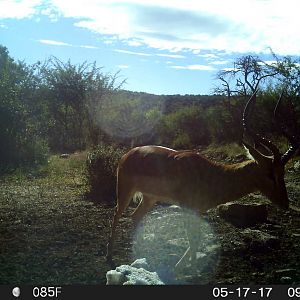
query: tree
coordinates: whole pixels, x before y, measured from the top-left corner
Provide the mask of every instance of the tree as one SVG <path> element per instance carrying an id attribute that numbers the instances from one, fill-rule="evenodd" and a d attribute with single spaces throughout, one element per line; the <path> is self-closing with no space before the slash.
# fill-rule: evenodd
<path id="1" fill-rule="evenodd" d="M 217 73 L 217 79 L 221 83 L 215 89 L 215 93 L 220 94 L 224 96 L 224 109 L 228 111 L 233 127 L 237 129 L 235 134 L 241 137 L 242 131 L 242 115 L 245 103 L 254 92 L 258 90 L 259 86 L 267 86 L 279 72 L 274 66 L 266 63 L 256 56 L 249 55 L 238 58 L 235 62 L 232 69 L 223 70 Z"/>
<path id="2" fill-rule="evenodd" d="M 34 110 L 38 107 L 33 103 L 38 90 L 37 86 L 38 82 L 35 72 L 35 66 L 29 66 L 22 62 L 15 62 L 9 55 L 7 48 L 0 46 L 0 139 L 1 143 L 0 152 L 0 170 L 1 172 L 18 167 L 22 165 L 36 164 L 46 160 L 47 154 L 47 146 L 45 141 L 39 131 L 38 126 L 38 122 L 34 115 Z"/>
<path id="3" fill-rule="evenodd" d="M 198 106 L 191 106 L 182 108 L 175 112 L 164 116 L 157 127 L 156 134 L 157 132 L 157 139 L 160 144 L 164 144 L 179 149 L 188 149 L 202 145 L 206 144 L 210 141 L 210 137 L 206 117 L 205 110 Z"/>
<path id="4" fill-rule="evenodd" d="M 78 65 L 72 64 L 70 60 L 65 63 L 54 57 L 53 57 L 45 63 L 41 69 L 43 80 L 45 87 L 47 102 L 52 120 L 49 130 L 49 143 L 52 149 L 56 151 L 72 151 L 85 149 L 89 143 L 95 144 L 99 142 L 99 129 L 96 123 L 98 117 L 97 112 L 101 106 L 101 102 L 104 96 L 119 87 L 115 87 L 116 76 L 105 75 L 101 72 L 101 68 L 97 67 L 95 62 L 91 64 L 84 62 Z"/>
<path id="5" fill-rule="evenodd" d="M 242 122 L 241 118 L 245 102 L 249 99 L 250 95 L 259 90 L 258 95 L 261 101 L 256 106 L 256 110 L 260 114 L 253 114 L 252 126 L 256 132 L 264 132 L 265 135 L 276 132 L 282 135 L 282 125 L 278 126 L 278 116 L 282 114 L 281 124 L 285 123 L 285 127 L 289 127 L 294 133 L 294 135 L 298 135 L 299 124 L 297 125 L 300 115 L 299 95 L 300 89 L 300 68 L 298 62 L 289 57 L 285 57 L 280 59 L 271 51 L 275 62 L 269 63 L 262 61 L 259 57 L 249 56 L 244 56 L 236 60 L 232 69 L 220 71 L 217 75 L 220 85 L 216 87 L 215 92 L 224 95 L 224 108 L 228 110 L 232 119 L 233 126 L 237 128 L 241 135 L 243 131 L 241 126 Z M 285 101 L 282 101 L 275 120 L 274 115 L 274 108 L 279 95 L 284 89 L 284 97 Z M 255 118 L 257 121 L 259 117 L 259 122 L 255 122 Z"/>

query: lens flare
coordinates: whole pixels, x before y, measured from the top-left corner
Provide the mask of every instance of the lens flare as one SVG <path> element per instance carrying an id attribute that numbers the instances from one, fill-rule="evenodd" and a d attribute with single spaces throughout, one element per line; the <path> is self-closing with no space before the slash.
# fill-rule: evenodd
<path id="1" fill-rule="evenodd" d="M 112 138 L 121 141 L 125 139 L 137 139 L 144 135 L 151 135 L 153 129 L 163 115 L 164 103 L 153 103 L 141 98 L 133 99 L 128 99 L 127 96 L 122 94 L 114 94 L 109 96 L 103 97 L 100 104 L 94 104 L 90 110 L 90 115 L 97 126 Z"/>
<path id="2" fill-rule="evenodd" d="M 133 250 L 133 260 L 140 258 L 146 258 L 152 270 L 157 272 L 163 282 L 167 284 L 206 284 L 212 281 L 218 265 L 221 247 L 218 239 L 212 227 L 204 217 L 200 217 L 192 211 L 173 205 L 168 207 L 164 206 L 159 206 L 145 217 L 143 221 L 134 233 Z M 189 259 L 180 271 L 174 270 L 175 264 L 179 261 L 189 246 L 186 229 L 190 232 L 194 240 L 198 245 L 196 255 L 196 265 L 192 265 Z"/>

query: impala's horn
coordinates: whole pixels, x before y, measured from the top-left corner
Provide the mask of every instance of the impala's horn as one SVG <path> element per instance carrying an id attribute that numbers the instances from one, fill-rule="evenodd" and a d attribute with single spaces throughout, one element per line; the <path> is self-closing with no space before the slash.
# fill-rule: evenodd
<path id="1" fill-rule="evenodd" d="M 250 112 L 251 106 L 251 105 L 254 106 L 256 102 L 256 98 L 257 90 L 255 90 L 255 91 L 247 102 L 244 109 L 243 116 L 243 121 L 244 134 L 248 134 L 254 141 L 256 145 L 259 145 L 265 148 L 271 153 L 272 153 L 274 160 L 279 160 L 281 159 L 281 155 L 278 149 L 275 144 L 274 144 L 270 141 L 256 133 L 255 133 L 250 129 L 248 120 Z M 266 157 L 262 154 L 257 150 L 256 150 L 260 155 Z M 244 143 L 248 149 L 249 149 L 249 145 L 248 145 Z M 254 147 L 251 147 L 253 152 Z"/>

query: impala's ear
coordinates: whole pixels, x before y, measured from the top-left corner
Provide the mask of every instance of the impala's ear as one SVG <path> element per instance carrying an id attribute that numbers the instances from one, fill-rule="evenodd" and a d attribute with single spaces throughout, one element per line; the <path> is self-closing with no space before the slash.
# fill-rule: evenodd
<path id="1" fill-rule="evenodd" d="M 262 154 L 252 146 L 243 141 L 244 142 L 242 142 L 244 146 L 249 153 L 252 158 L 259 164 L 263 164 L 267 163 L 267 162 L 269 158 L 265 156 Z"/>

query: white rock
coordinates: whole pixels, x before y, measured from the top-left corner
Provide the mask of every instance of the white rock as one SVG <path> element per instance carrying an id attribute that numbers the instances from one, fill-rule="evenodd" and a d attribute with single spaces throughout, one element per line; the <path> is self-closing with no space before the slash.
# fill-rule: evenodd
<path id="1" fill-rule="evenodd" d="M 126 280 L 125 276 L 121 273 L 115 270 L 111 270 L 106 273 L 107 285 L 122 285 Z"/>
<path id="2" fill-rule="evenodd" d="M 196 258 L 197 260 L 200 259 L 207 257 L 207 254 L 200 252 L 196 252 Z"/>
<path id="3" fill-rule="evenodd" d="M 115 284 L 124 285 L 165 285 L 160 279 L 156 272 L 151 272 L 139 266 L 149 267 L 145 258 L 137 260 L 130 265 L 132 266 L 126 265 L 122 265 L 113 270 L 108 271 L 106 275 L 107 281 L 106 285 L 117 285 Z"/>
<path id="4" fill-rule="evenodd" d="M 173 205 L 169 206 L 169 209 L 172 209 L 173 211 L 180 212 L 182 211 L 182 208 L 180 206 L 176 205 Z"/>
<path id="5" fill-rule="evenodd" d="M 146 258 L 141 258 L 136 260 L 129 266 L 136 268 L 143 268 L 147 270 L 148 268 L 149 270 L 149 266 L 146 260 Z"/>

